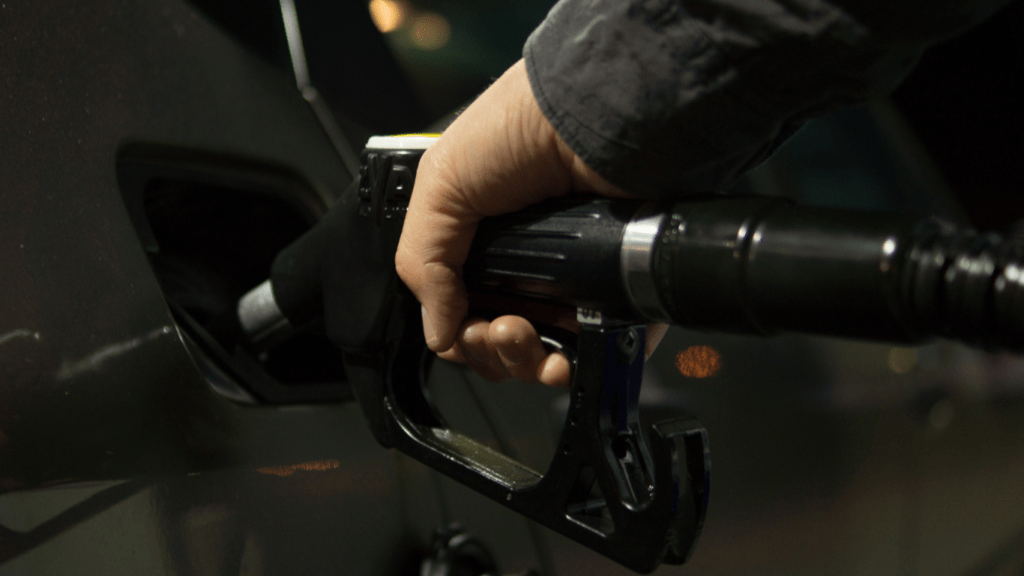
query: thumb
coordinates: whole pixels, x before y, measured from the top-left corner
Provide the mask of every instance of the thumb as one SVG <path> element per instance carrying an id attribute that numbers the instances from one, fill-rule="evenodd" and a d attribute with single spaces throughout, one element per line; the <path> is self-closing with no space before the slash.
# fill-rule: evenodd
<path id="1" fill-rule="evenodd" d="M 419 174 L 406 216 L 395 259 L 397 274 L 422 305 L 424 334 L 428 347 L 435 352 L 443 352 L 453 347 L 458 330 L 468 311 L 465 285 L 462 279 L 461 266 L 466 259 L 481 215 L 470 208 L 460 194 L 454 193 L 443 175 L 445 171 L 436 167 L 435 151 L 429 149 L 421 160 Z"/>
<path id="2" fill-rule="evenodd" d="M 428 346 L 433 352 L 443 352 L 450 349 L 454 344 L 457 332 L 468 311 L 468 303 L 463 282 L 458 276 L 457 270 L 443 264 L 427 264 L 423 269 L 421 280 L 415 288 L 409 287 L 421 304 L 424 335 Z"/>

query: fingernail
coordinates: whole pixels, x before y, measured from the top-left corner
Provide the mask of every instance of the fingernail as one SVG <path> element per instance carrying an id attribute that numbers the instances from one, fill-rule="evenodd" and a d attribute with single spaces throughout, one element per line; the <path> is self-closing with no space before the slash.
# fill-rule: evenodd
<path id="1" fill-rule="evenodd" d="M 425 307 L 421 305 L 422 322 L 427 346 L 433 350 L 437 344 L 437 337 L 429 316 Z"/>

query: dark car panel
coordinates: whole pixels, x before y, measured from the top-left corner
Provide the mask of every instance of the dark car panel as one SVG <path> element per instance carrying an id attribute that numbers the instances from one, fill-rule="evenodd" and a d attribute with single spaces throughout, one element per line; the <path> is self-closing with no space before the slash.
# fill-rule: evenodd
<path id="1" fill-rule="evenodd" d="M 374 443 L 354 404 L 323 404 L 281 409 L 240 406 L 215 393 L 191 359 L 123 202 L 116 165 L 121 150 L 142 143 L 220 154 L 296 171 L 325 205 L 351 180 L 313 115 L 284 74 L 247 53 L 192 8 L 179 3 L 92 3 L 6 4 L 2 10 L 3 123 L 7 128 L 0 144 L 3 215 L 0 236 L 2 312 L 0 316 L 0 452 L 1 572 L 94 573 L 265 571 L 320 571 L 345 564 L 358 573 L 384 573 L 403 562 L 403 511 L 394 456 Z"/>

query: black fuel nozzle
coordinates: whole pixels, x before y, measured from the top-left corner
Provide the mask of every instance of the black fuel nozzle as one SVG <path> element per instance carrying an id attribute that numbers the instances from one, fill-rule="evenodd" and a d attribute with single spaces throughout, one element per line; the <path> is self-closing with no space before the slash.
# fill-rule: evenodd
<path id="1" fill-rule="evenodd" d="M 373 139 L 363 153 L 360 183 L 345 192 L 321 223 L 276 258 L 270 280 L 241 300 L 239 324 L 250 339 L 264 340 L 285 327 L 323 318 L 330 339 L 345 352 L 346 371 L 369 426 L 381 444 L 398 449 L 508 507 L 638 572 L 649 572 L 662 563 L 683 563 L 689 556 L 701 530 L 708 505 L 710 462 L 706 431 L 690 417 L 643 427 L 636 408 L 643 368 L 644 323 L 654 321 L 704 330 L 766 335 L 784 331 L 911 343 L 939 334 L 989 348 L 1024 349 L 1024 242 L 958 230 L 934 220 L 903 215 L 803 207 L 775 198 L 714 196 L 667 202 L 572 198 L 540 204 L 518 213 L 482 220 L 463 272 L 467 289 L 553 302 L 577 308 L 580 324 L 570 406 L 555 458 L 543 475 L 450 429 L 423 390 L 428 352 L 423 341 L 420 306 L 396 277 L 394 257 L 420 156 L 430 141 Z"/>
<path id="2" fill-rule="evenodd" d="M 264 345 L 291 328 L 322 317 L 331 340 L 345 352 L 345 370 L 369 426 L 381 444 L 398 449 L 504 505 L 636 571 L 648 573 L 663 562 L 680 564 L 689 556 L 702 527 L 708 501 L 710 462 L 706 432 L 696 420 L 688 417 L 644 428 L 639 420 L 637 407 L 643 370 L 645 325 L 630 308 L 628 297 L 611 282 L 599 283 L 612 289 L 590 296 L 576 278 L 616 272 L 620 235 L 639 203 L 580 202 L 548 208 L 548 231 L 507 235 L 541 242 L 558 255 L 490 246 L 489 251 L 474 247 L 474 252 L 513 260 L 512 268 L 478 267 L 475 259 L 466 264 L 470 289 L 548 298 L 579 308 L 582 327 L 575 343 L 551 341 L 576 360 L 569 409 L 557 454 L 545 472 L 536 471 L 449 428 L 423 389 L 430 355 L 423 341 L 419 305 L 396 277 L 394 255 L 422 149 L 410 150 L 408 140 L 373 139 L 363 154 L 360 183 L 345 192 L 321 223 L 276 257 L 270 279 L 240 300 L 238 325 L 253 345 Z M 486 243 L 492 229 L 499 232 L 512 221 L 486 220 L 480 227 L 479 244 Z M 557 273 L 551 275 L 536 269 L 554 263 Z"/>

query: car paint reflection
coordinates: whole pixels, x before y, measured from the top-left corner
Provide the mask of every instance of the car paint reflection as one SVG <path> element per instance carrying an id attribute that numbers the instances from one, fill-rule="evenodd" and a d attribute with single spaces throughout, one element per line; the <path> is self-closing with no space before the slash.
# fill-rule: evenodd
<path id="1" fill-rule="evenodd" d="M 132 351 L 139 347 L 160 337 L 169 334 L 175 330 L 170 326 L 163 326 L 149 332 L 144 335 L 121 342 L 104 346 L 82 359 L 69 361 L 63 361 L 58 369 L 56 376 L 56 380 L 66 380 L 71 379 L 85 372 L 102 370 L 104 363 L 108 360 L 122 355 Z"/>
<path id="2" fill-rule="evenodd" d="M 41 337 L 40 333 L 25 329 L 17 329 L 0 336 L 0 346 L 16 338 L 31 338 L 36 341 L 39 341 Z"/>

